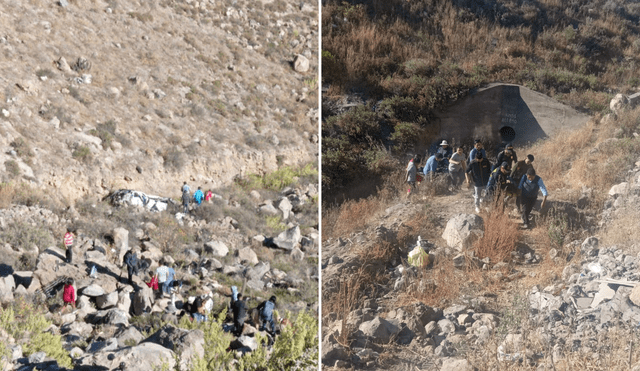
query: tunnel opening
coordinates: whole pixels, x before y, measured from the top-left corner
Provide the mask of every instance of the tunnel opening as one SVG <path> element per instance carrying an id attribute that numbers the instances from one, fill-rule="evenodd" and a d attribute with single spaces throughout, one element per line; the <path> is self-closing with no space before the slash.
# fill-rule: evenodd
<path id="1" fill-rule="evenodd" d="M 502 126 L 499 130 L 499 132 L 502 143 L 509 143 L 514 141 L 516 137 L 516 130 L 509 126 Z"/>

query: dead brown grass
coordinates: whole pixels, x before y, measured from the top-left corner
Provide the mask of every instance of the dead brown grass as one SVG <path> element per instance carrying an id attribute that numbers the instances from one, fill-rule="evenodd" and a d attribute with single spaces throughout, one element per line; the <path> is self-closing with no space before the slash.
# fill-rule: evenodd
<path id="1" fill-rule="evenodd" d="M 334 237 L 347 236 L 352 233 L 358 231 L 363 230 L 375 216 L 380 209 L 381 203 L 378 197 L 373 196 L 366 199 L 354 200 L 350 200 L 344 203 L 338 208 L 328 208 L 324 213 L 322 223 L 323 233 L 322 240 Z"/>
<path id="2" fill-rule="evenodd" d="M 511 252 L 515 249 L 517 243 L 520 239 L 522 233 L 519 228 L 519 225 L 509 218 L 508 213 L 499 212 L 497 207 L 489 214 L 483 214 L 484 226 L 484 235 L 475 243 L 473 248 L 476 254 L 480 259 L 489 258 L 492 263 L 502 262 L 509 257 Z"/>

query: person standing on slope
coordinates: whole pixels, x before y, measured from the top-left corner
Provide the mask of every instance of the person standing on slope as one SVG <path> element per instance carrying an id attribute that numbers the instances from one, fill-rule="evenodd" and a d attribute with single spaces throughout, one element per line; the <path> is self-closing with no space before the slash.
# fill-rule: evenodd
<path id="1" fill-rule="evenodd" d="M 406 181 L 409 185 L 407 193 L 409 195 L 415 190 L 415 186 L 417 178 L 417 166 L 421 160 L 421 156 L 417 153 L 409 162 L 406 171 L 405 177 Z"/>
<path id="2" fill-rule="evenodd" d="M 204 194 L 201 189 L 201 187 L 197 187 L 199 188 L 195 191 L 193 199 L 194 199 L 195 203 L 194 207 L 196 208 L 200 206 L 204 198 Z"/>
<path id="3" fill-rule="evenodd" d="M 521 180 L 518 188 L 521 190 L 522 206 L 523 206 L 522 213 L 523 226 L 525 229 L 529 227 L 529 216 L 537 200 L 539 190 L 543 195 L 543 199 L 539 210 L 543 210 L 545 205 L 548 194 L 548 192 L 543 182 L 541 177 L 537 176 L 534 169 L 530 168 L 527 173 Z"/>
<path id="4" fill-rule="evenodd" d="M 482 193 L 488 183 L 491 172 L 491 164 L 488 159 L 486 159 L 481 151 L 477 151 L 475 155 L 475 159 L 470 163 L 466 170 L 467 178 L 467 183 L 470 184 L 470 180 L 467 174 L 471 174 L 474 182 L 474 196 L 475 210 L 478 214 L 480 211 L 479 207 L 482 200 Z"/>

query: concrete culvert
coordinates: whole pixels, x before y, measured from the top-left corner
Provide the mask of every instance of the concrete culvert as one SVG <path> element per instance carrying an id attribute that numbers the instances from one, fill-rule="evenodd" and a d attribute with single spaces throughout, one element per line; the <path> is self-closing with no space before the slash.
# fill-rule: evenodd
<path id="1" fill-rule="evenodd" d="M 506 143 L 512 142 L 515 140 L 516 136 L 516 130 L 509 126 L 504 126 L 499 129 L 500 138 L 501 137 L 501 142 Z"/>

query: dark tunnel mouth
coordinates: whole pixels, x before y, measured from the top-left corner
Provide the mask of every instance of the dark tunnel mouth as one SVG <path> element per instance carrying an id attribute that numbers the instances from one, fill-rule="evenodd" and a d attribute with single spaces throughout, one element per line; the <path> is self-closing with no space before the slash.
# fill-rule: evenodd
<path id="1" fill-rule="evenodd" d="M 516 135 L 516 130 L 509 126 L 504 126 L 499 129 L 500 138 L 501 137 L 501 142 L 506 143 L 511 142 L 515 139 Z"/>

